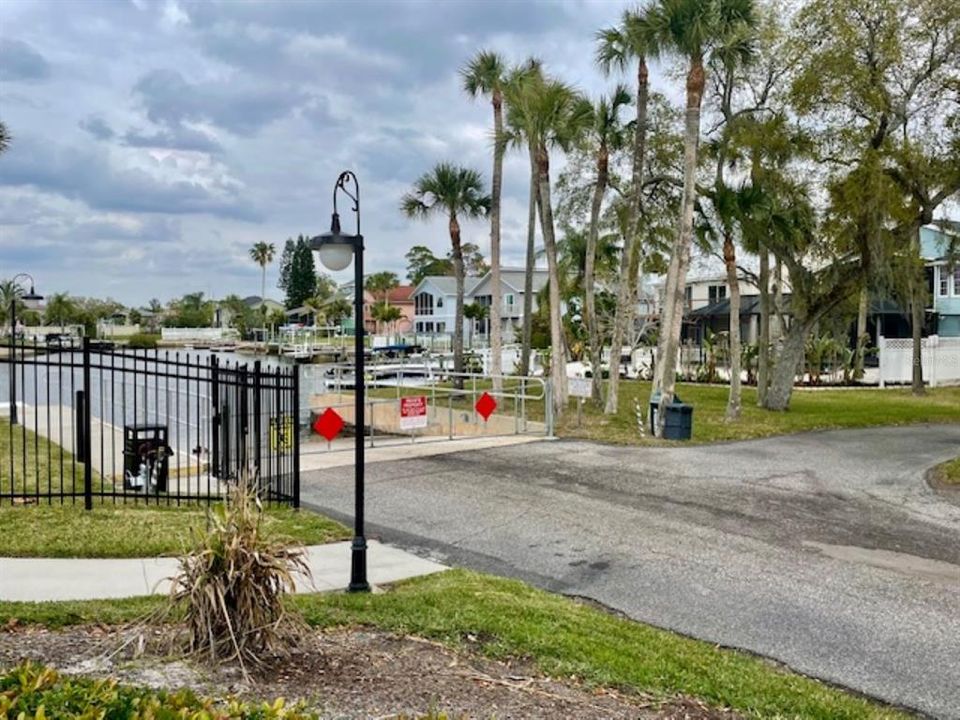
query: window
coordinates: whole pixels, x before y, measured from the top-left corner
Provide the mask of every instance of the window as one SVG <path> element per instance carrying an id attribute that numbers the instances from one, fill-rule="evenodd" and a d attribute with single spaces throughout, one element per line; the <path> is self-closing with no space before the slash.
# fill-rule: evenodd
<path id="1" fill-rule="evenodd" d="M 442 308 L 443 306 L 443 301 L 442 297 L 438 297 L 436 301 L 436 307 L 438 308 Z"/>
<path id="2" fill-rule="evenodd" d="M 415 315 L 433 315 L 434 300 L 433 296 L 427 293 L 421 293 L 415 296 Z"/>
<path id="3" fill-rule="evenodd" d="M 955 297 L 960 297 L 960 264 L 954 268 L 953 275 L 953 293 Z"/>
<path id="4" fill-rule="evenodd" d="M 505 301 L 508 306 L 512 306 L 515 302 L 513 294 L 506 294 L 505 297 Z"/>
<path id="5" fill-rule="evenodd" d="M 418 333 L 423 332 L 423 323 L 421 322 L 417 322 L 416 325 L 416 332 Z"/>
<path id="6" fill-rule="evenodd" d="M 436 328 L 438 333 L 441 333 L 445 331 L 445 323 L 442 322 L 438 322 Z"/>
<path id="7" fill-rule="evenodd" d="M 692 306 L 692 286 L 685 286 L 684 299 L 685 307 L 689 310 Z"/>
<path id="8" fill-rule="evenodd" d="M 725 299 L 727 289 L 725 285 L 710 285 L 708 288 L 708 292 L 709 304 L 712 305 L 717 303 Z"/>
<path id="9" fill-rule="evenodd" d="M 948 283 L 949 277 L 946 266 L 938 266 L 939 282 L 938 295 L 941 297 L 945 297 L 949 294 Z"/>

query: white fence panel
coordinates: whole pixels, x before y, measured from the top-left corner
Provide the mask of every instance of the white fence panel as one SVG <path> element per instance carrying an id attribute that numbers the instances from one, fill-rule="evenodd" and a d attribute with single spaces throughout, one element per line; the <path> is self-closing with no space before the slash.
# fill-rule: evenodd
<path id="1" fill-rule="evenodd" d="M 921 350 L 921 359 L 923 380 L 933 387 L 939 384 L 952 384 L 960 382 L 960 338 L 941 338 L 936 335 L 922 339 Z M 890 339 L 881 337 L 879 345 L 879 381 L 881 388 L 887 383 L 908 383 L 912 381 L 913 347 L 911 339 Z"/>

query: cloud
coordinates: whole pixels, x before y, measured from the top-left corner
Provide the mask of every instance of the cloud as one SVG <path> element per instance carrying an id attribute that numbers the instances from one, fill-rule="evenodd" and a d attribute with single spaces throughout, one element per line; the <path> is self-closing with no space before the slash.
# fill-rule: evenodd
<path id="1" fill-rule="evenodd" d="M 115 136 L 115 132 L 110 127 L 103 118 L 95 115 L 90 115 L 79 123 L 79 127 L 87 132 L 98 140 L 110 140 Z"/>
<path id="2" fill-rule="evenodd" d="M 179 71 L 168 69 L 157 69 L 146 74 L 134 85 L 134 92 L 144 108 L 149 119 L 155 123 L 168 127 L 177 127 L 186 122 L 207 122 L 241 136 L 251 136 L 270 123 L 287 115 L 306 98 L 303 92 L 276 82 L 252 81 L 247 78 L 236 77 L 218 82 L 188 83 Z"/>
<path id="3" fill-rule="evenodd" d="M 123 142 L 127 145 L 133 147 L 168 149 L 213 153 L 220 153 L 224 149 L 217 141 L 205 133 L 180 125 L 176 125 L 171 128 L 160 130 L 151 134 L 144 133 L 139 128 L 132 128 L 123 135 Z"/>
<path id="4" fill-rule="evenodd" d="M 213 178 L 206 184 L 197 180 L 175 179 L 168 182 L 137 167 L 125 168 L 115 166 L 106 154 L 92 149 L 80 149 L 40 142 L 28 137 L 13 146 L 0 163 L 0 186 L 28 186 L 83 202 L 90 208 L 134 212 L 163 213 L 175 215 L 203 213 L 244 220 L 258 220 L 260 215 L 250 204 L 240 198 L 237 188 L 222 178 Z"/>
<path id="5" fill-rule="evenodd" d="M 0 80 L 7 81 L 19 81 L 44 80 L 50 76 L 50 67 L 48 62 L 39 52 L 23 41 L 12 39 L 0 38 Z"/>

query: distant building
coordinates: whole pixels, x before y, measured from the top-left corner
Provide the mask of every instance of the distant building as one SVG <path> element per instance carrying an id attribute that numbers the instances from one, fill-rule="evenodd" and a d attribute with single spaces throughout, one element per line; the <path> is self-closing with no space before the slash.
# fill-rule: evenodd
<path id="1" fill-rule="evenodd" d="M 920 229 L 921 255 L 925 262 L 932 303 L 927 312 L 932 314 L 932 325 L 940 337 L 960 337 L 960 256 L 960 223 L 950 223 L 944 228 L 929 226 Z M 953 261 L 951 265 L 951 246 L 955 247 Z"/>

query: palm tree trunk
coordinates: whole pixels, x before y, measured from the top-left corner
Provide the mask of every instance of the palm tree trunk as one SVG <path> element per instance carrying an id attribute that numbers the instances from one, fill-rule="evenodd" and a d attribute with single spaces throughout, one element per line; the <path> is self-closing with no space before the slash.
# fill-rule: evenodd
<path id="1" fill-rule="evenodd" d="M 539 203 L 538 177 L 535 150 L 532 144 L 529 148 L 531 170 L 528 215 L 528 225 L 526 255 L 523 312 L 522 344 L 521 357 L 521 375 L 526 376 L 530 374 L 531 368 L 530 362 L 531 358 L 532 328 L 533 279 L 535 263 L 535 235 L 537 216 L 537 210 Z"/>
<path id="2" fill-rule="evenodd" d="M 261 326 L 266 326 L 265 286 L 265 264 L 261 264 L 262 273 L 261 288 Z M 264 333 L 263 342 L 263 346 L 264 352 L 266 352 L 267 340 Z"/>
<path id="3" fill-rule="evenodd" d="M 853 376 L 855 380 L 862 380 L 864 376 L 864 363 L 865 349 L 869 339 L 867 332 L 867 327 L 869 296 L 868 290 L 866 284 L 860 289 L 857 320 L 855 360 Z"/>
<path id="4" fill-rule="evenodd" d="M 798 368 L 804 357 L 807 337 L 810 331 L 816 323 L 812 320 L 795 318 L 784 338 L 766 395 L 764 407 L 770 410 L 784 411 L 788 409 Z"/>
<path id="5" fill-rule="evenodd" d="M 602 358 L 602 344 L 598 326 L 595 297 L 595 268 L 599 229 L 599 219 L 608 176 L 608 155 L 606 145 L 602 144 L 599 150 L 597 160 L 597 177 L 594 190 L 591 208 L 590 226 L 587 241 L 584 276 L 584 292 L 585 314 L 589 346 L 589 353 L 592 372 L 591 391 L 591 400 L 599 406 L 602 400 L 602 374 L 600 369 Z"/>
<path id="6" fill-rule="evenodd" d="M 770 275 L 769 264 L 769 253 L 766 248 L 761 245 L 759 252 L 759 302 L 760 310 L 758 346 L 757 397 L 757 405 L 765 408 L 767 393 L 769 386 L 771 331 L 770 294 L 769 289 Z"/>
<path id="7" fill-rule="evenodd" d="M 670 267 L 674 274 L 668 289 L 667 300 L 670 317 L 666 335 L 663 339 L 663 351 L 660 363 L 662 388 L 656 435 L 660 436 L 665 422 L 665 406 L 673 400 L 676 381 L 676 373 L 684 307 L 684 285 L 689 264 L 693 230 L 693 219 L 696 196 L 696 176 L 700 123 L 700 111 L 705 79 L 705 74 L 701 58 L 693 58 L 686 85 L 687 93 L 684 145 L 684 175 L 680 223 Z"/>
<path id="8" fill-rule="evenodd" d="M 549 167 L 549 155 L 545 147 L 541 146 L 538 153 L 539 189 L 541 226 L 548 265 L 550 310 L 551 346 L 551 372 L 553 388 L 554 410 L 557 419 L 561 417 L 567 401 L 566 356 L 561 314 L 560 278 L 553 222 L 550 188 Z"/>
<path id="9" fill-rule="evenodd" d="M 490 253 L 492 294 L 489 315 L 490 328 L 489 333 L 491 360 L 491 373 L 493 377 L 493 389 L 498 392 L 502 386 L 502 372 L 501 307 L 502 300 L 500 279 L 501 275 L 500 258 L 501 243 L 500 230 L 501 200 L 503 156 L 504 152 L 503 140 L 502 96 L 499 89 L 494 89 L 492 100 L 494 112 L 494 162 L 492 180 L 491 211 L 491 238 Z"/>
<path id="10" fill-rule="evenodd" d="M 649 77 L 648 68 L 644 57 L 640 57 L 638 64 L 637 87 L 637 112 L 634 136 L 632 178 L 633 192 L 627 233 L 624 238 L 620 269 L 617 304 L 611 341 L 609 378 L 604 413 L 609 414 L 618 414 L 619 374 L 620 355 L 626 333 L 633 318 L 633 303 L 636 293 L 630 291 L 637 281 L 632 275 L 631 269 L 635 267 L 634 257 L 639 258 L 639 249 L 635 247 L 639 242 L 641 219 L 649 92 Z"/>
<path id="11" fill-rule="evenodd" d="M 741 298 L 736 263 L 736 253 L 732 235 L 732 228 L 726 227 L 724 234 L 723 251 L 728 284 L 730 289 L 729 302 L 729 342 L 730 364 L 730 383 L 728 401 L 725 418 L 729 420 L 736 420 L 740 418 L 741 412 L 741 348 L 740 315 Z"/>
<path id="12" fill-rule="evenodd" d="M 463 373 L 463 343 L 464 291 L 465 277 L 461 241 L 460 227 L 456 215 L 451 215 L 449 222 L 449 232 L 451 240 L 453 260 L 456 282 L 456 293 L 455 316 L 453 339 L 454 373 Z M 457 376 L 454 380 L 454 388 L 463 389 L 463 377 Z"/>

